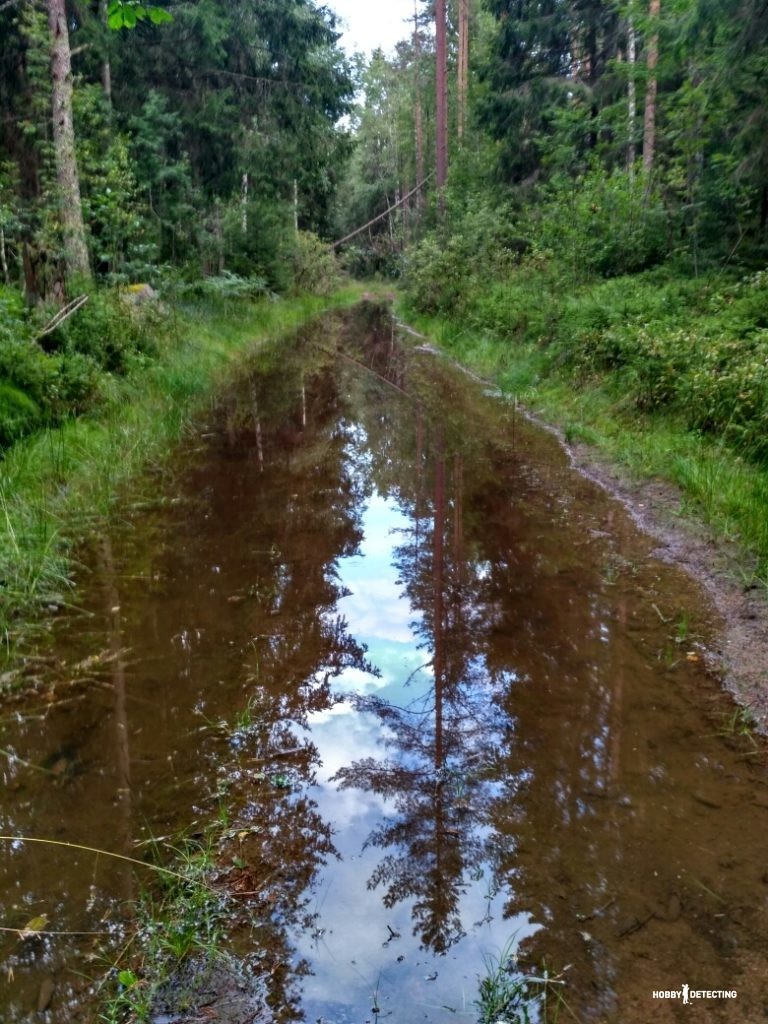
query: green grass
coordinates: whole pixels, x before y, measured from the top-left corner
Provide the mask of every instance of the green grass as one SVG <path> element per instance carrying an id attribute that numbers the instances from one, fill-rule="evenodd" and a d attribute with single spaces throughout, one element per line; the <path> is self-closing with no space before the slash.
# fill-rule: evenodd
<path id="1" fill-rule="evenodd" d="M 559 1019 L 561 1011 L 564 1007 L 572 1018 L 578 1020 L 567 1005 L 563 992 L 564 983 L 562 976 L 553 977 L 545 969 L 535 974 L 525 973 L 519 968 L 514 950 L 515 943 L 512 939 L 497 957 L 489 956 L 484 957 L 485 973 L 479 980 L 478 997 L 475 1002 L 478 1012 L 478 1024 L 497 1024 L 501 1021 L 511 1024 L 533 1024 L 537 1022 L 555 1024 Z"/>
<path id="2" fill-rule="evenodd" d="M 352 286 L 329 297 L 210 305 L 173 313 L 174 328 L 158 342 L 161 351 L 157 360 L 122 379 L 113 377 L 107 397 L 95 414 L 66 422 L 58 428 L 41 431 L 11 447 L 0 464 L 0 633 L 7 659 L 31 641 L 46 614 L 70 600 L 77 567 L 74 558 L 75 544 L 112 514 L 128 483 L 139 481 L 150 467 L 162 465 L 175 445 L 227 378 L 259 341 L 291 330 L 326 308 L 348 305 L 359 297 L 361 289 Z"/>
<path id="3" fill-rule="evenodd" d="M 200 957 L 201 963 L 211 964 L 226 957 L 223 944 L 227 924 L 233 913 L 231 902 L 225 891 L 214 888 L 212 882 L 216 866 L 214 845 L 210 829 L 202 841 L 182 840 L 171 849 L 175 871 L 159 877 L 159 885 L 145 891 L 131 909 L 135 916 L 135 928 L 130 942 L 110 965 L 100 984 L 99 1001 L 102 1011 L 100 1019 L 108 1024 L 130 1020 L 140 1024 L 151 1019 L 158 993 L 169 983 L 183 962 L 194 957 Z M 177 998 L 184 999 L 183 987 L 179 987 Z"/>
<path id="4" fill-rule="evenodd" d="M 573 372 L 558 347 L 502 336 L 486 329 L 464 326 L 460 318 L 420 315 L 401 301 L 400 314 L 418 330 L 436 340 L 451 355 L 500 386 L 503 391 L 552 424 L 559 426 L 569 442 L 583 441 L 593 446 L 635 479 L 661 478 L 679 487 L 682 498 L 681 513 L 706 521 L 716 536 L 739 545 L 744 583 L 764 583 L 768 578 L 768 467 L 749 460 L 721 439 L 689 429 L 679 417 L 661 410 L 649 412 L 640 410 L 619 374 L 595 373 L 586 378 Z"/>

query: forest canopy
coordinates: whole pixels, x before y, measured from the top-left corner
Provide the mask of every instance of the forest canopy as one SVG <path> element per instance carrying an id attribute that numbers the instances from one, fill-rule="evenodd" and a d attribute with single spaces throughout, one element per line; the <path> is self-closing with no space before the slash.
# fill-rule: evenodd
<path id="1" fill-rule="evenodd" d="M 156 266 L 171 263 L 198 275 L 222 270 L 264 277 L 271 286 L 280 287 L 280 249 L 295 218 L 302 229 L 326 232 L 334 195 L 350 140 L 339 120 L 348 112 L 354 89 L 348 61 L 339 48 L 334 14 L 306 0 L 186 0 L 166 6 L 80 0 L 14 0 L 0 5 L 0 109 L 0 226 L 2 230 L 2 270 L 6 283 L 16 282 L 23 270 L 27 295 L 51 298 L 63 285 L 68 260 L 67 216 L 80 202 L 89 257 L 78 266 L 110 281 L 151 279 Z M 58 115 L 51 117 L 63 91 L 72 108 L 75 176 L 62 176 L 62 143 L 56 136 Z M 64 34 L 72 71 L 56 62 Z"/>

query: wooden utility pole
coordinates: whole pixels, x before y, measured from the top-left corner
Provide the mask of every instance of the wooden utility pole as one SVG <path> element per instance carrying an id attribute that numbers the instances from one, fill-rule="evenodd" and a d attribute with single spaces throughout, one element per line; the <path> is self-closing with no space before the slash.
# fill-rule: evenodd
<path id="1" fill-rule="evenodd" d="M 90 270 L 82 208 L 75 145 L 72 106 L 73 91 L 70 47 L 65 6 L 65 0 L 47 0 L 51 43 L 52 104 L 53 141 L 63 233 L 65 265 L 68 277 L 90 278 Z"/>
<path id="2" fill-rule="evenodd" d="M 660 0 L 650 0 L 649 13 L 650 18 L 651 32 L 647 47 L 647 83 L 645 101 L 643 145 L 643 171 L 648 178 L 652 174 L 655 155 L 656 133 L 656 110 L 658 89 L 657 70 L 659 54 L 659 37 L 658 26 L 660 15 Z"/>
<path id="3" fill-rule="evenodd" d="M 435 14 L 436 22 L 436 182 L 441 208 L 443 204 L 442 193 L 447 180 L 448 160 L 448 94 L 447 71 L 447 41 L 446 0 L 436 0 Z"/>
<path id="4" fill-rule="evenodd" d="M 459 143 L 461 143 L 465 133 L 466 123 L 469 71 L 469 38 L 470 0 L 459 0 L 458 51 L 457 114 L 457 132 Z"/>

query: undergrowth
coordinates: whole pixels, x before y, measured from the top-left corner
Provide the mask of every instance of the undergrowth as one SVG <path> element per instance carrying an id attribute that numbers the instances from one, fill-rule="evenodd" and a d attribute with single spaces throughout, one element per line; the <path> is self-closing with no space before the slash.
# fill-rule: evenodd
<path id="1" fill-rule="evenodd" d="M 118 508 L 126 483 L 145 477 L 148 469 L 162 467 L 172 447 L 215 394 L 229 372 L 256 341 L 291 330 L 323 309 L 350 303 L 359 296 L 355 287 L 327 296 L 256 302 L 219 299 L 215 304 L 205 301 L 172 310 L 168 315 L 170 323 L 156 336 L 157 353 L 151 362 L 140 362 L 123 375 L 111 375 L 102 382 L 101 402 L 87 414 L 44 427 L 8 448 L 0 464 L 0 630 L 6 658 L 18 652 L 20 642 L 29 641 L 45 612 L 54 611 L 69 600 L 73 577 L 78 569 L 73 554 L 78 541 Z"/>
<path id="2" fill-rule="evenodd" d="M 401 312 L 414 326 L 437 339 L 453 356 L 494 380 L 508 394 L 562 427 L 568 440 L 594 444 L 637 477 L 659 476 L 677 485 L 683 496 L 683 511 L 700 514 L 721 536 L 742 546 L 751 583 L 768 579 L 768 339 L 768 273 L 739 277 L 721 273 L 698 279 L 689 278 L 678 268 L 666 267 L 631 276 L 578 283 L 546 255 L 533 254 L 508 268 L 502 279 L 465 277 L 460 297 L 430 292 L 426 284 L 445 267 L 417 262 Z"/>

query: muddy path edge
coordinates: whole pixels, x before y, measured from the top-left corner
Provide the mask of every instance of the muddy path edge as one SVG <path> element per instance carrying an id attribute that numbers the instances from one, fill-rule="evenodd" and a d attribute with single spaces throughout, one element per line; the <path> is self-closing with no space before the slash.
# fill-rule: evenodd
<path id="1" fill-rule="evenodd" d="M 521 415 L 556 437 L 574 469 L 621 503 L 637 526 L 657 543 L 654 553 L 660 560 L 680 567 L 702 586 L 722 622 L 722 627 L 707 653 L 710 669 L 721 678 L 723 687 L 747 715 L 746 724 L 762 735 L 768 737 L 768 593 L 756 582 L 740 579 L 751 558 L 737 542 L 720 539 L 690 508 L 683 511 L 683 493 L 672 483 L 657 477 L 637 478 L 595 445 L 568 441 L 561 425 L 518 403 L 516 407 Z M 476 380 L 498 391 L 496 381 L 478 374 L 456 359 L 434 339 L 418 331 L 396 314 L 397 329 L 437 357 L 445 359 Z"/>

